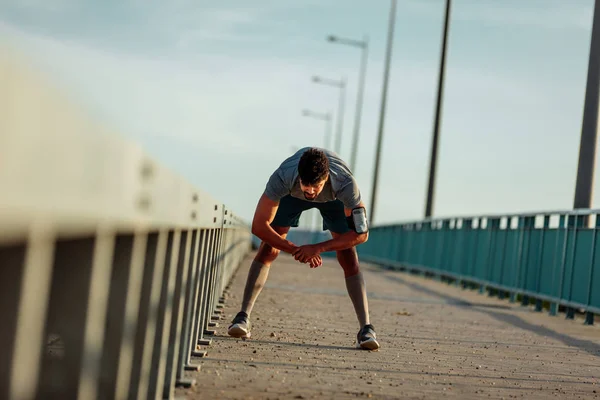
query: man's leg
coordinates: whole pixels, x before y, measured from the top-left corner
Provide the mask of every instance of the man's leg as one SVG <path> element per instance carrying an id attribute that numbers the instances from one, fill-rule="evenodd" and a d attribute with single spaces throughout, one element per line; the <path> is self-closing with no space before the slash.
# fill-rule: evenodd
<path id="1" fill-rule="evenodd" d="M 279 251 L 266 243 L 262 242 L 249 271 L 244 291 L 241 310 L 232 321 L 228 331 L 229 335 L 236 337 L 250 337 L 250 325 L 248 321 L 251 312 L 255 302 L 266 282 L 268 275 L 271 263 L 278 257 Z M 272 228 L 280 235 L 285 238 L 290 228 L 298 226 L 301 213 L 312 206 L 312 203 L 296 199 L 288 195 L 281 199 L 275 216 L 271 224 Z"/>
<path id="2" fill-rule="evenodd" d="M 277 257 L 280 251 L 276 249 L 264 242 L 262 242 L 249 270 L 244 290 L 241 308 L 240 312 L 236 315 L 228 329 L 228 334 L 233 337 L 244 338 L 250 337 L 250 328 L 249 317 L 252 311 L 254 305 L 267 280 L 270 266 Z M 273 229 L 284 238 L 286 237 L 290 227 L 285 227 L 273 226 Z"/>
<path id="3" fill-rule="evenodd" d="M 347 290 L 352 302 L 361 328 L 370 323 L 366 285 L 361 271 L 360 271 L 357 253 L 354 247 L 353 248 L 342 250 L 336 252 L 338 262 L 343 269 L 344 273 Z M 330 232 L 334 238 L 341 234 Z"/>
<path id="4" fill-rule="evenodd" d="M 353 304 L 360 327 L 357 337 L 357 346 L 369 350 L 375 350 L 380 347 L 377 341 L 374 328 L 370 323 L 366 286 L 365 281 L 359 267 L 359 262 L 356 248 L 352 248 L 343 250 L 336 252 L 337 259 L 344 272 L 346 286 L 350 298 Z M 337 200 L 333 202 L 322 203 L 319 207 L 324 220 L 324 229 L 329 229 L 334 238 L 344 233 L 349 231 L 349 229 L 344 211 L 344 207 L 341 201 Z"/>
<path id="5" fill-rule="evenodd" d="M 352 302 L 360 325 L 360 329 L 357 335 L 357 347 L 369 350 L 377 350 L 380 346 L 376 338 L 376 334 L 374 328 L 370 323 L 366 285 L 361 271 L 360 271 L 357 253 L 355 247 L 349 249 L 337 251 L 336 253 L 338 261 L 343 268 L 347 290 Z M 336 237 L 341 234 L 332 232 L 332 236 Z"/>
<path id="6" fill-rule="evenodd" d="M 249 316 L 251 313 L 255 302 L 266 282 L 268 275 L 270 266 L 277 257 L 280 251 L 276 249 L 264 242 L 262 242 L 256 255 L 250 267 L 244 291 L 241 310 Z M 272 227 L 278 234 L 284 238 L 286 237 L 290 227 Z"/>

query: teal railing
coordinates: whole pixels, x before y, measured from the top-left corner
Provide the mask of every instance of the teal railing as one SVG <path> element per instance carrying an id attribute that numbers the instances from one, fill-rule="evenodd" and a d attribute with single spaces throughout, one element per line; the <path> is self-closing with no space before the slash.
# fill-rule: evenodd
<path id="1" fill-rule="evenodd" d="M 503 298 L 507 295 L 513 302 L 520 298 L 524 305 L 534 303 L 538 312 L 547 305 L 552 316 L 564 310 L 567 318 L 572 319 L 578 309 L 586 313 L 585 324 L 593 324 L 594 314 L 600 313 L 600 241 L 598 237 L 600 230 L 600 210 L 545 212 L 524 214 L 434 219 L 393 225 L 372 227 L 368 242 L 358 247 L 361 260 L 393 268 L 414 270 L 453 281 L 464 286 L 477 287 L 483 292 L 487 291 Z"/>

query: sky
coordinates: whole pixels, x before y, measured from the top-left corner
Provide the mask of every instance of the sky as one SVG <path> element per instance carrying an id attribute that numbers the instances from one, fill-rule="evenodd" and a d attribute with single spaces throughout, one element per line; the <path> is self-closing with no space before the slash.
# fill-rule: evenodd
<path id="1" fill-rule="evenodd" d="M 209 2 L 202 0 L 145 1 L 37 0 L 0 0 L 0 37 L 20 49 L 39 70 L 62 89 L 92 118 L 140 144 L 148 153 L 249 220 L 271 172 L 299 146 L 324 146 L 324 122 L 302 116 L 302 109 L 337 113 L 338 89 L 310 82 L 313 75 L 348 81 L 341 154 L 349 162 L 357 91 L 360 49 L 326 42 L 327 34 L 356 39 L 369 38 L 369 56 L 357 163 L 354 173 L 368 210 L 370 206 L 390 1 L 324 0 L 285 1 L 271 0 Z M 593 8 L 593 0 L 454 0 L 451 16 L 434 216 L 476 215 L 572 208 L 585 90 Z M 423 218 L 440 52 L 444 0 L 398 0 L 375 220 L 371 224 L 392 223 Z"/>

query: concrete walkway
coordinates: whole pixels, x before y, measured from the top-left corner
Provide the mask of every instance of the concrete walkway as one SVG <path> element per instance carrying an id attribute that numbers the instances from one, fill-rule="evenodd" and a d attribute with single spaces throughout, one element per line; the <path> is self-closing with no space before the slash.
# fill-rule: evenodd
<path id="1" fill-rule="evenodd" d="M 600 329 L 596 326 L 584 326 L 582 319 L 569 321 L 514 304 L 432 280 L 399 272 L 387 271 L 365 264 L 361 267 L 365 274 L 370 301 L 371 321 L 375 327 L 382 347 L 377 353 L 354 349 L 355 335 L 359 329 L 350 300 L 347 295 L 342 271 L 336 261 L 328 259 L 322 267 L 313 270 L 282 254 L 272 267 L 268 282 L 257 303 L 251 317 L 253 323 L 252 338 L 245 341 L 228 337 L 226 331 L 229 322 L 238 310 L 251 257 L 246 260 L 234 278 L 224 309 L 225 319 L 221 321 L 206 358 L 194 360 L 203 366 L 200 372 L 189 372 L 188 376 L 196 379 L 197 385 L 190 389 L 177 389 L 177 396 L 193 399 L 301 399 L 392 398 L 423 399 L 454 398 L 458 399 L 505 398 L 546 399 L 550 398 L 583 399 L 600 398 Z"/>

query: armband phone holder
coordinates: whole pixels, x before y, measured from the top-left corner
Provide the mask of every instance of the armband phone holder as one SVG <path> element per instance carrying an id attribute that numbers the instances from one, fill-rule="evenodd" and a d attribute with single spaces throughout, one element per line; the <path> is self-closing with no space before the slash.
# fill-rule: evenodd
<path id="1" fill-rule="evenodd" d="M 368 232 L 368 227 L 366 211 L 365 207 L 360 207 L 352 209 L 352 219 L 354 224 L 354 228 L 355 232 L 360 234 Z"/>

